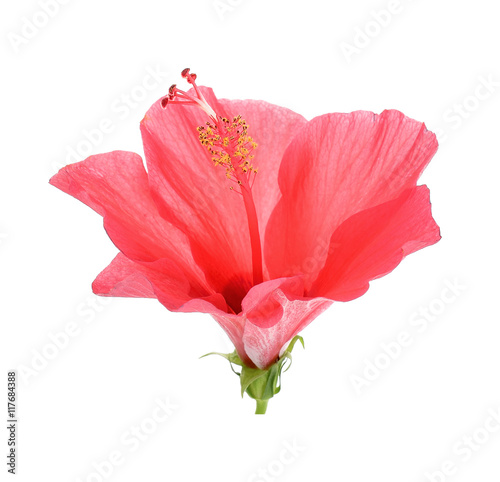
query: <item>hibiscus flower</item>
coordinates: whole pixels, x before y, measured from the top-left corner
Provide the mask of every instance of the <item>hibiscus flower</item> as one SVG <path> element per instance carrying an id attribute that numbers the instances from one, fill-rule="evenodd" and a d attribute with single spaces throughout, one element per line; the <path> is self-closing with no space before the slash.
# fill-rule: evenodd
<path id="1" fill-rule="evenodd" d="M 235 345 L 235 352 L 224 356 L 233 364 L 240 365 L 241 390 L 257 400 L 257 413 L 264 413 L 269 399 L 279 391 L 281 370 L 302 330 L 335 301 L 350 301 L 366 293 L 370 281 L 391 272 L 405 256 L 440 240 L 439 229 L 432 217 L 428 188 L 416 182 L 437 149 L 436 136 L 422 124 L 393 109 L 377 114 L 365 111 L 325 114 L 309 121 L 293 111 L 263 101 L 218 99 L 210 88 L 196 86 L 196 75 L 185 69 L 181 74 L 192 87 L 187 93 L 172 85 L 167 96 L 155 102 L 140 123 L 147 170 L 140 155 L 122 150 L 93 156 L 84 161 L 64 167 L 49 182 L 83 202 L 103 216 L 105 230 L 120 252 L 92 284 L 94 293 L 105 296 L 156 298 L 170 311 L 208 313 L 217 321 Z"/>

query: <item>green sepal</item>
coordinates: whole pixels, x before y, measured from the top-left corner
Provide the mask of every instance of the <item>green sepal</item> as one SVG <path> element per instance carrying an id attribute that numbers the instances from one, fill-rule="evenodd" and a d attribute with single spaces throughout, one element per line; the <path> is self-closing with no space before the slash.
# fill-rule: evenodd
<path id="1" fill-rule="evenodd" d="M 233 363 L 240 366 L 243 366 L 243 363 L 236 351 L 235 349 L 232 353 L 226 354 L 218 352 L 211 352 L 201 356 L 199 357 L 202 358 L 211 355 L 218 355 L 223 357 L 229 361 L 231 363 Z"/>
<path id="2" fill-rule="evenodd" d="M 267 378 L 263 378 L 267 376 L 267 370 L 263 370 L 256 368 L 252 368 L 244 366 L 243 365 L 240 378 L 241 388 L 241 396 L 243 397 L 245 392 L 247 392 L 251 398 L 261 398 L 252 395 L 252 393 L 256 388 L 260 386 L 266 382 Z"/>
<path id="3" fill-rule="evenodd" d="M 223 357 L 229 361 L 230 362 L 230 366 L 233 372 L 239 376 L 240 376 L 240 373 L 236 371 L 233 367 L 233 364 L 244 367 L 244 365 L 241 359 L 237 353 L 235 349 L 232 353 L 226 354 L 218 352 L 211 352 L 204 355 L 200 356 L 200 359 L 207 356 L 212 355 L 218 355 Z"/>
<path id="4" fill-rule="evenodd" d="M 291 357 L 291 353 L 294 347 L 295 343 L 299 340 L 301 343 L 304 349 L 305 349 L 305 346 L 304 341 L 302 336 L 296 335 L 291 341 L 288 346 L 283 355 L 283 356 L 287 356 L 287 354 Z"/>
<path id="5" fill-rule="evenodd" d="M 284 373 L 290 368 L 292 361 L 292 357 L 291 353 L 298 339 L 305 349 L 304 341 L 302 337 L 297 334 L 291 341 L 281 357 L 272 365 L 264 370 L 257 368 L 247 367 L 242 361 L 236 351 L 228 354 L 213 352 L 204 355 L 200 358 L 213 354 L 221 356 L 228 360 L 233 371 L 240 377 L 241 391 L 242 398 L 245 392 L 252 398 L 257 401 L 257 413 L 264 413 L 268 400 L 281 391 L 281 376 L 284 365 L 289 360 L 290 362 L 288 366 L 283 372 Z M 242 367 L 240 372 L 234 371 L 233 364 Z M 259 407 L 264 401 L 264 411 L 259 411 Z"/>

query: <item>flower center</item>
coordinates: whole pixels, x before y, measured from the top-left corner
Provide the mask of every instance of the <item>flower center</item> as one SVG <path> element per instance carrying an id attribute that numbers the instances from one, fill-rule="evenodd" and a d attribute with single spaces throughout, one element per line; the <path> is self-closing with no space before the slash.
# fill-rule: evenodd
<path id="1" fill-rule="evenodd" d="M 252 193 L 252 187 L 258 170 L 251 164 L 255 156 L 251 153 L 257 148 L 257 144 L 248 133 L 248 125 L 241 115 L 238 115 L 231 120 L 217 114 L 209 104 L 196 84 L 196 74 L 190 73 L 190 69 L 184 69 L 181 74 L 194 89 L 194 93 L 192 95 L 177 88 L 175 84 L 169 88 L 169 94 L 161 100 L 161 105 L 164 109 L 170 104 L 179 104 L 196 106 L 203 110 L 210 118 L 205 125 L 197 128 L 200 143 L 206 147 L 215 166 L 221 166 L 225 169 L 227 178 L 236 184 L 237 190 L 232 185 L 230 189 L 242 195 L 246 211 L 252 250 L 253 285 L 263 282 L 262 255 L 257 215 Z"/>

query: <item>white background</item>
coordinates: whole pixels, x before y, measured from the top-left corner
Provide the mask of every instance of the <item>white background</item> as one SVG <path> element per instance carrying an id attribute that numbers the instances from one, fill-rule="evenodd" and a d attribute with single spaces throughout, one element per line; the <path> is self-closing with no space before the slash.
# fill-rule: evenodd
<path id="1" fill-rule="evenodd" d="M 498 13 L 493 0 L 310 1 L 221 0 L 218 12 L 211 0 L 181 1 L 70 0 L 45 15 L 39 1 L 4 2 L 0 21 L 2 30 L 0 222 L 0 261 L 2 385 L 0 406 L 6 407 L 6 370 L 19 369 L 18 414 L 19 419 L 18 480 L 60 482 L 139 481 L 378 481 L 389 482 L 500 480 L 500 432 L 489 414 L 500 412 L 498 284 L 499 254 L 498 214 L 500 71 Z M 148 107 L 179 79 L 182 68 L 189 67 L 221 97 L 262 99 L 291 108 L 310 118 L 326 112 L 396 108 L 440 133 L 441 147 L 420 181 L 430 187 L 434 214 L 444 238 L 436 245 L 409 256 L 392 274 L 374 282 L 368 293 L 354 302 L 335 304 L 303 332 L 307 349 L 295 347 L 293 368 L 284 375 L 282 392 L 270 402 L 267 416 L 255 417 L 253 400 L 240 398 L 238 380 L 222 357 L 197 358 L 208 351 L 232 351 L 222 330 L 208 315 L 168 313 L 156 300 L 103 299 L 91 295 L 91 282 L 117 253 L 104 231 L 101 218 L 86 206 L 48 185 L 49 177 L 70 160 L 71 149 L 85 155 L 118 149 L 142 152 L 139 123 Z M 405 331 L 413 343 L 398 350 L 389 364 L 380 343 L 392 343 Z M 157 399 L 176 405 L 163 423 L 152 423 L 152 414 L 161 414 Z M 382 365 L 358 391 L 352 377 L 364 377 L 369 362 Z M 62 339 L 68 323 L 79 331 L 56 350 L 50 337 Z M 141 87 L 150 70 L 161 71 L 157 81 Z M 0 454 L 5 461 L 7 432 L 2 430 Z M 110 132 L 95 134 L 104 118 Z M 123 95 L 131 96 L 135 106 L 126 106 Z M 117 467 L 104 462 L 112 457 L 121 462 Z M 347 43 L 358 50 L 346 56 Z M 475 450 L 465 448 L 468 434 Z M 445 288 L 456 283 L 455 294 Z M 85 133 L 94 132 L 92 145 Z M 7 468 L 2 461 L 2 481 Z"/>

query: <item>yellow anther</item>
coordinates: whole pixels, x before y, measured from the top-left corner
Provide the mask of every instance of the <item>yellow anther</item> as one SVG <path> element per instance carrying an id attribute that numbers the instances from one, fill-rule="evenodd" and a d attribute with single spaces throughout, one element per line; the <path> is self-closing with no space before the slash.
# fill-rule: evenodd
<path id="1" fill-rule="evenodd" d="M 211 155 L 211 159 L 215 166 L 223 166 L 225 169 L 225 174 L 227 178 L 242 185 L 242 178 L 247 182 L 251 173 L 256 173 L 256 171 L 247 159 L 253 159 L 254 155 L 249 155 L 251 151 L 257 147 L 257 143 L 254 142 L 253 138 L 247 135 L 248 126 L 243 118 L 239 115 L 232 118 L 232 122 L 226 118 L 219 117 L 219 120 L 213 123 L 207 121 L 206 126 L 198 126 L 199 140 L 202 146 L 205 146 Z"/>

